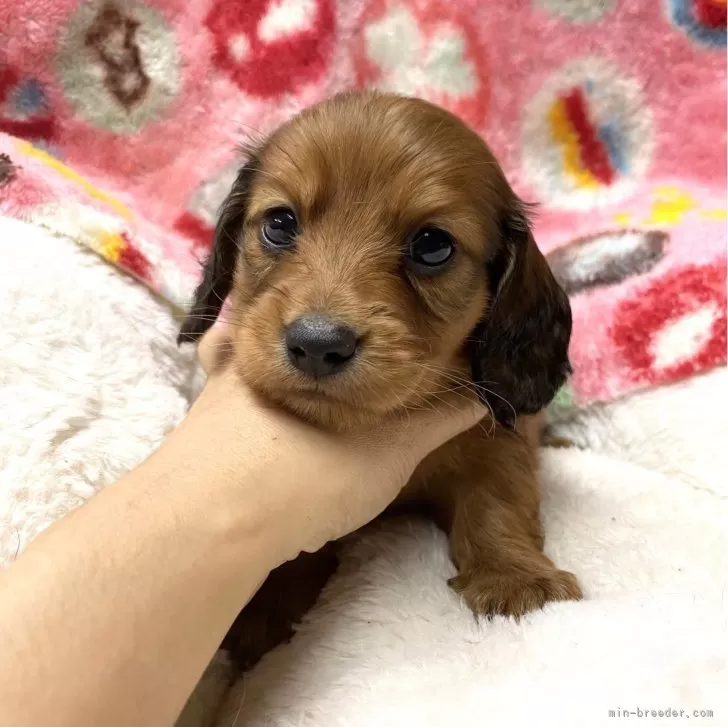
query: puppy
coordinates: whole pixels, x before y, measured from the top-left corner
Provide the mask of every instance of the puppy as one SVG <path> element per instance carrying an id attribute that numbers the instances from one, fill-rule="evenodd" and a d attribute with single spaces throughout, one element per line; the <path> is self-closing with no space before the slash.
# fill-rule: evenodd
<path id="1" fill-rule="evenodd" d="M 195 341 L 208 329 L 229 296 L 235 340 L 235 359 L 240 377 L 262 395 L 318 426 L 339 431 L 372 426 L 397 409 L 452 405 L 458 396 L 477 396 L 490 408 L 491 420 L 444 445 L 420 465 L 397 503 L 426 505 L 449 536 L 451 556 L 459 573 L 449 582 L 476 614 L 520 616 L 551 601 L 581 598 L 576 577 L 557 568 L 542 552 L 544 540 L 539 518 L 540 493 L 537 472 L 538 412 L 547 405 L 570 372 L 567 352 L 571 331 L 570 305 L 533 240 L 525 206 L 515 195 L 483 140 L 449 112 L 423 101 L 380 93 L 348 93 L 308 109 L 276 131 L 261 147 L 252 150 L 221 210 L 213 247 L 190 313 L 181 328 L 180 341 Z M 304 554 L 276 570 L 239 617 L 224 643 L 244 668 L 253 665 L 265 652 L 288 637 L 337 565 L 334 543 L 316 554 Z"/>

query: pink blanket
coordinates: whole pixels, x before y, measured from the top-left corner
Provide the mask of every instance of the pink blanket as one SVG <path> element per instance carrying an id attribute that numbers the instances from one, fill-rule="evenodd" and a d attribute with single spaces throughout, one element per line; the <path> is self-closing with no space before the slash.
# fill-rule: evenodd
<path id="1" fill-rule="evenodd" d="M 180 307 L 186 303 L 210 239 L 215 210 L 233 179 L 236 143 L 249 134 L 259 138 L 301 108 L 344 88 L 373 86 L 426 97 L 453 110 L 485 136 L 523 198 L 541 203 L 536 236 L 574 302 L 573 376 L 556 403 L 565 409 L 621 396 L 637 388 L 670 382 L 726 362 L 726 0 L 51 0 L 0 0 L 0 133 L 0 212 L 32 220 L 87 245 Z"/>

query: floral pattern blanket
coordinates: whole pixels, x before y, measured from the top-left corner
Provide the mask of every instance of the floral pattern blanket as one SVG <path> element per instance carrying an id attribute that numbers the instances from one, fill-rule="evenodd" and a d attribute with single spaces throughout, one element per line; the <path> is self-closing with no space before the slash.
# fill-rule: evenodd
<path id="1" fill-rule="evenodd" d="M 636 389 L 672 382 L 726 363 L 726 0 L 237 0 L 0 0 L 0 213 L 29 220 L 85 244 L 180 308 L 188 301 L 210 242 L 216 210 L 239 164 L 235 148 L 245 136 L 261 137 L 304 107 L 345 88 L 376 87 L 424 97 L 455 111 L 487 139 L 520 195 L 540 206 L 535 236 L 572 300 L 574 312 L 573 378 L 555 401 L 555 413 L 624 395 Z"/>

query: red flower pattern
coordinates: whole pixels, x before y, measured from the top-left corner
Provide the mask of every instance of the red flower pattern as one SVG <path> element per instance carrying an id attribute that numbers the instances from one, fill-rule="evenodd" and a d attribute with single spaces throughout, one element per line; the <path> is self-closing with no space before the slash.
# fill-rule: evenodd
<path id="1" fill-rule="evenodd" d="M 174 229 L 186 238 L 190 240 L 193 253 L 198 255 L 207 256 L 211 250 L 214 233 L 214 229 L 192 213 L 185 210 L 177 219 L 174 223 Z"/>
<path id="2" fill-rule="evenodd" d="M 216 0 L 205 22 L 215 38 L 214 62 L 226 72 L 242 90 L 252 95 L 268 98 L 292 91 L 302 84 L 317 80 L 325 71 L 332 53 L 335 37 L 335 19 L 332 0 Z"/>
<path id="3" fill-rule="evenodd" d="M 726 260 L 715 264 L 706 266 L 690 266 L 674 270 L 653 281 L 651 285 L 634 297 L 622 302 L 615 312 L 611 335 L 621 354 L 629 366 L 629 376 L 640 385 L 673 382 L 703 370 L 726 363 L 727 328 L 726 319 Z M 706 334 L 697 338 L 693 351 L 688 351 L 684 340 L 679 341 L 681 350 L 666 363 L 658 360 L 659 336 L 681 321 L 701 312 L 705 313 L 708 324 Z"/>

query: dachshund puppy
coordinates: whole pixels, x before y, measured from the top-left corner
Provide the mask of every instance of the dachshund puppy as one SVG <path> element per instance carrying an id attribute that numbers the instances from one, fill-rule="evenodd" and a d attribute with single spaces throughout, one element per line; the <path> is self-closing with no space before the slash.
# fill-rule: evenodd
<path id="1" fill-rule="evenodd" d="M 538 416 L 570 373 L 567 351 L 571 332 L 571 306 L 534 242 L 524 204 L 516 197 L 484 141 L 453 115 L 424 101 L 380 93 L 348 93 L 311 107 L 276 131 L 260 148 L 252 149 L 221 211 L 213 247 L 191 311 L 181 328 L 180 341 L 195 341 L 210 327 L 228 296 L 235 338 L 235 359 L 240 377 L 262 395 L 320 427 L 340 431 L 372 426 L 397 409 L 451 405 L 460 396 L 477 396 L 489 407 L 492 419 L 444 445 L 420 465 L 396 504 L 427 506 L 449 536 L 451 555 L 459 573 L 449 582 L 476 614 L 519 616 L 550 601 L 581 598 L 576 577 L 557 568 L 544 554 L 537 469 Z M 336 566 L 335 543 L 315 554 L 304 554 L 275 571 L 239 617 L 223 645 L 247 668 L 273 646 L 288 638 Z"/>

